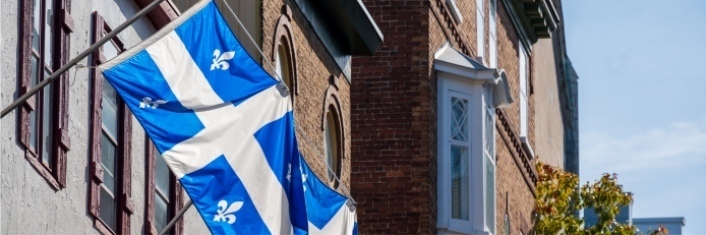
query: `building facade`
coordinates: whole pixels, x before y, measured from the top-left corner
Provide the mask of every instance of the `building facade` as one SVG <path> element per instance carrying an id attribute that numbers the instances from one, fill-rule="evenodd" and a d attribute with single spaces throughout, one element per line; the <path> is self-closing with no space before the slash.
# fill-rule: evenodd
<path id="1" fill-rule="evenodd" d="M 113 39 L 56 81 L 0 120 L 2 182 L 0 187 L 0 234 L 116 234 L 159 233 L 188 199 L 135 119 L 111 87 L 94 67 L 137 44 L 177 17 L 195 1 L 172 1 L 168 0 Z M 216 0 L 222 13 L 248 52 L 267 69 L 285 81 L 292 94 L 300 148 L 308 163 L 320 178 L 327 179 L 331 186 L 344 193 L 348 191 L 351 170 L 350 81 L 351 55 L 372 55 L 383 38 L 362 4 L 343 5 L 337 0 L 315 5 L 310 0 L 268 0 L 262 1 L 228 0 L 227 5 L 221 0 Z M 147 0 L 103 0 L 87 1 L 65 0 L 11 0 L 1 2 L 2 31 L 0 41 L 2 48 L 0 104 L 3 108 L 151 2 Z M 190 209 L 170 233 L 183 234 L 207 234 L 206 227 L 195 209 Z M 242 22 L 243 27 L 235 20 L 234 13 Z"/>
<path id="2" fill-rule="evenodd" d="M 535 81 L 535 120 L 536 152 L 538 159 L 544 163 L 578 174 L 579 165 L 578 146 L 578 76 L 569 59 L 566 47 L 564 25 L 559 23 L 551 38 L 541 38 L 533 46 L 533 77 Z M 563 13 L 560 1 L 552 1 L 558 14 L 562 19 Z"/>
<path id="3" fill-rule="evenodd" d="M 358 202 L 358 219 L 361 233 L 423 234 L 532 234 L 536 176 L 534 164 L 538 152 L 564 157 L 561 102 L 543 103 L 552 98 L 540 97 L 538 91 L 559 83 L 556 75 L 544 77 L 547 72 L 555 75 L 556 71 L 536 72 L 544 62 L 554 68 L 557 62 L 553 51 L 544 52 L 543 44 L 553 45 L 554 32 L 560 24 L 560 18 L 555 1 L 485 0 L 460 1 L 456 0 L 394 1 L 369 0 L 364 2 L 387 38 L 375 57 L 355 57 L 353 66 L 352 101 L 352 184 L 353 196 Z M 558 140 L 556 145 L 539 144 L 540 136 L 549 133 Z M 551 112 L 550 126 L 538 123 L 538 119 L 545 119 L 544 112 Z M 560 88 L 555 87 L 553 96 L 557 99 Z"/>

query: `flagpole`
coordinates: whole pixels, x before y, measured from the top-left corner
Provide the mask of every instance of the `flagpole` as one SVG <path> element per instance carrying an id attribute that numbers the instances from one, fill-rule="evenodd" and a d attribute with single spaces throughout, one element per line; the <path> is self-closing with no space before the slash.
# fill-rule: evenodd
<path id="1" fill-rule="evenodd" d="M 163 235 L 167 233 L 185 213 L 193 204 L 193 203 L 190 199 L 166 226 L 162 231 L 160 231 L 158 235 Z"/>
<path id="2" fill-rule="evenodd" d="M 155 0 L 137 13 L 131 18 L 116 28 L 104 37 L 99 40 L 71 61 L 60 68 L 53 73 L 46 79 L 45 79 L 20 97 L 0 112 L 0 118 L 5 116 L 23 102 L 33 95 L 38 91 L 50 83 L 59 78 L 61 74 L 62 74 L 99 48 L 108 41 L 110 40 L 140 18 L 148 13 L 166 0 Z"/>

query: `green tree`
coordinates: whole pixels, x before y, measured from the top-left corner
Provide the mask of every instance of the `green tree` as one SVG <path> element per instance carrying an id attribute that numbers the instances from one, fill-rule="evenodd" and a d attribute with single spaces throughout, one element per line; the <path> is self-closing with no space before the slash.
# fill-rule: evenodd
<path id="1" fill-rule="evenodd" d="M 618 184 L 616 174 L 603 174 L 601 178 L 592 183 L 588 182 L 584 185 L 579 186 L 579 179 L 577 175 L 537 162 L 536 166 L 539 178 L 537 186 L 537 196 L 534 213 L 535 227 L 535 233 L 545 235 L 565 234 L 570 235 L 594 235 L 599 234 L 636 235 L 636 228 L 631 225 L 618 223 L 615 219 L 621 207 L 631 204 L 633 200 L 631 195 L 623 191 L 622 185 Z M 598 216 L 597 224 L 584 228 L 584 221 L 573 213 L 586 208 L 593 208 Z M 669 234 L 661 231 L 650 231 L 649 235 L 658 235 Z"/>

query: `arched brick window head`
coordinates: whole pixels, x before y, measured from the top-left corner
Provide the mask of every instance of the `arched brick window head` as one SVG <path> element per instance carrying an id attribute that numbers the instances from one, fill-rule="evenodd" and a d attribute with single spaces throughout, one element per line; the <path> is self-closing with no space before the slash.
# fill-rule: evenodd
<path id="1" fill-rule="evenodd" d="M 338 84 L 339 78 L 332 75 L 328 78 L 330 83 L 325 94 L 324 104 L 322 112 L 321 127 L 324 133 L 325 160 L 328 166 L 333 172 L 328 171 L 326 175 L 328 175 L 329 185 L 335 189 L 339 187 L 340 183 L 344 181 L 341 177 L 344 155 L 344 137 L 343 120 L 340 103 L 338 97 Z M 341 181 L 339 182 L 336 178 L 337 178 Z"/>
<path id="2" fill-rule="evenodd" d="M 274 63 L 277 75 L 280 77 L 287 86 L 290 91 L 293 105 L 295 104 L 296 94 L 298 94 L 297 81 L 296 58 L 296 45 L 293 41 L 291 20 L 292 16 L 292 11 L 288 5 L 283 5 L 280 17 L 277 22 L 272 43 L 271 58 Z"/>

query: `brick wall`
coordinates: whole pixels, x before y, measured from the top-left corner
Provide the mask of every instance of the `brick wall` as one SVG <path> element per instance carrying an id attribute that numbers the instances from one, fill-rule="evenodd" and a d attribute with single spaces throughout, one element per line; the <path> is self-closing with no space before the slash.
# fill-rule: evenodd
<path id="1" fill-rule="evenodd" d="M 527 175 L 526 166 L 522 163 L 523 158 L 527 158 L 526 154 L 516 142 L 508 141 L 519 137 L 520 124 L 519 105 L 519 57 L 518 36 L 504 7 L 503 1 L 498 1 L 497 11 L 498 15 L 497 31 L 498 47 L 498 67 L 505 70 L 509 78 L 512 95 L 516 98 L 514 103 L 503 110 L 509 123 L 509 128 L 500 128 L 500 123 L 496 123 L 500 133 L 496 135 L 497 151 L 496 159 L 497 175 L 496 195 L 497 199 L 496 216 L 498 231 L 503 231 L 504 225 L 504 216 L 506 212 L 509 216 L 511 228 L 511 234 L 518 234 L 520 230 L 527 235 L 532 225 L 531 214 L 534 207 L 533 182 Z M 534 146 L 534 104 L 532 66 L 528 71 L 528 137 L 532 146 Z M 528 64 L 533 65 L 533 58 L 528 53 Z"/>
<path id="2" fill-rule="evenodd" d="M 409 0 L 411 1 L 363 1 L 385 37 L 385 41 L 374 57 L 355 57 L 353 61 L 352 101 L 351 112 L 353 141 L 352 158 L 353 165 L 352 182 L 353 197 L 358 201 L 358 220 L 361 233 L 383 233 L 404 234 L 433 233 L 435 229 L 435 174 L 430 167 L 435 160 L 429 156 L 435 152 L 435 140 L 430 139 L 430 134 L 435 132 L 430 126 L 429 121 L 434 102 L 428 99 L 436 92 L 429 77 L 428 23 L 429 9 L 429 1 Z"/>
<path id="3" fill-rule="evenodd" d="M 436 223 L 437 139 L 436 135 L 437 99 L 436 77 L 433 71 L 433 54 L 447 41 L 454 47 L 473 58 L 477 58 L 476 33 L 476 1 L 456 1 L 464 19 L 461 23 L 453 21 L 444 0 L 412 1 L 382 1 L 366 0 L 365 4 L 385 36 L 385 42 L 374 57 L 355 57 L 353 65 L 353 79 L 351 91 L 352 144 L 352 184 L 353 196 L 358 202 L 358 220 L 361 234 L 389 233 L 396 234 L 421 233 L 427 234 L 436 233 Z M 497 116 L 504 115 L 504 123 L 498 119 L 496 140 L 497 188 L 497 231 L 503 231 L 505 213 L 507 208 L 513 235 L 522 230 L 526 235 L 532 223 L 530 215 L 534 204 L 533 185 L 526 154 L 519 146 L 519 103 L 515 102 Z M 519 94 L 518 37 L 501 1 L 498 0 L 498 66 L 507 72 L 513 96 L 517 102 Z M 530 143 L 534 144 L 534 98 L 530 91 L 528 115 Z M 489 33 L 487 16 L 489 1 L 484 2 L 486 15 L 484 32 Z M 487 42 L 484 57 L 489 55 Z"/>

